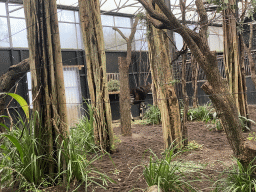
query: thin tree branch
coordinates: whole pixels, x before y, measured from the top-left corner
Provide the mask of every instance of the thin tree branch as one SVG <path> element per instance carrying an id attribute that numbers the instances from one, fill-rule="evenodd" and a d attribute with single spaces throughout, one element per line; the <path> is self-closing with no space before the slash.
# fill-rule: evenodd
<path id="1" fill-rule="evenodd" d="M 122 31 L 115 27 L 112 28 L 112 29 L 118 32 L 126 42 L 128 42 L 128 38 L 126 38 L 124 34 L 123 35 Z"/>

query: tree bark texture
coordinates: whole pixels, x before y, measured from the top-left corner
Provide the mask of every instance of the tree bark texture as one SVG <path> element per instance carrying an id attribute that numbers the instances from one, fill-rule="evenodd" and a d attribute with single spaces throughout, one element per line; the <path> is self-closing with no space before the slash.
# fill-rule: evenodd
<path id="1" fill-rule="evenodd" d="M 118 59 L 119 66 L 120 82 L 120 93 L 119 97 L 120 101 L 120 110 L 121 130 L 121 134 L 124 136 L 130 136 L 132 135 L 131 126 L 131 104 L 130 97 L 129 78 L 129 64 L 128 66 L 126 62 L 127 62 L 126 58 L 120 57 Z"/>
<path id="2" fill-rule="evenodd" d="M 54 142 L 58 140 L 59 143 L 70 134 L 67 125 L 67 114 L 65 92 L 62 61 L 59 34 L 56 0 L 24 0 L 24 5 L 28 37 L 29 50 L 30 68 L 32 83 L 33 106 L 33 110 L 37 112 L 40 116 L 41 120 L 37 125 L 35 129 L 35 133 L 41 146 L 45 146 L 41 148 L 41 154 L 48 157 L 42 159 L 43 163 L 48 169 L 46 173 L 51 174 L 56 172 L 56 160 L 54 160 L 53 151 L 53 147 L 58 149 L 59 145 Z M 63 161 L 63 170 L 65 170 L 65 162 Z"/>
<path id="3" fill-rule="evenodd" d="M 150 20 L 155 27 L 160 28 L 172 29 L 173 30 L 181 35 L 200 66 L 204 71 L 206 75 L 208 82 L 203 88 L 207 94 L 211 95 L 211 99 L 218 112 L 221 117 L 222 123 L 228 139 L 230 145 L 236 157 L 245 162 L 249 160 L 246 156 L 244 152 L 244 144 L 242 134 L 242 127 L 239 120 L 238 115 L 238 110 L 235 103 L 232 95 L 230 94 L 227 82 L 224 81 L 221 76 L 218 67 L 217 60 L 215 52 L 211 52 L 207 42 L 207 36 L 206 34 L 208 26 L 207 27 L 208 21 L 207 14 L 203 4 L 202 0 L 196 0 L 197 11 L 198 11 L 200 18 L 200 23 L 201 27 L 199 33 L 196 32 L 181 24 L 170 10 L 166 7 L 162 1 L 154 1 L 161 9 L 163 14 L 160 14 L 154 10 L 153 6 L 148 1 L 142 0 L 138 0 L 146 9 L 150 15 Z"/>
<path id="4" fill-rule="evenodd" d="M 100 12 L 100 5 L 98 0 L 79 0 L 79 11 L 80 17 L 81 29 L 83 36 L 83 41 L 85 49 L 87 70 L 87 76 L 90 95 L 91 102 L 94 112 L 94 116 L 95 120 L 94 125 L 94 135 L 95 143 L 101 147 L 101 149 L 110 152 L 113 143 L 113 139 L 112 118 L 107 85 L 106 70 L 106 62 L 105 47 L 104 43 Z"/>
<path id="5" fill-rule="evenodd" d="M 20 78 L 22 78 L 29 70 L 29 59 L 26 59 L 15 65 L 11 66 L 7 72 L 0 76 L 0 92 L 9 92 L 10 90 Z M 5 110 L 5 100 L 6 96 L 0 96 L 0 114 L 3 115 Z M 3 123 L 4 125 L 4 118 L 0 118 L 0 123 Z M 5 131 L 0 125 L 0 133 Z"/>
<path id="6" fill-rule="evenodd" d="M 172 83 L 173 79 L 172 74 L 172 69 L 170 65 L 171 61 L 170 59 L 169 44 L 167 37 L 163 31 L 156 28 L 149 24 L 148 29 L 150 32 L 148 36 L 149 48 L 151 56 L 151 63 L 152 76 L 153 82 L 156 88 L 158 99 L 158 106 L 160 110 L 161 114 L 162 126 L 163 130 L 164 146 L 166 150 L 172 145 L 178 148 L 182 147 L 182 134 L 180 116 L 179 104 L 178 99 L 176 95 L 174 86 Z M 156 5 L 155 10 L 160 11 Z"/>
<path id="7" fill-rule="evenodd" d="M 120 29 L 114 27 L 113 30 L 117 31 L 127 43 L 127 51 L 126 62 L 125 60 L 124 62 L 122 58 L 119 59 L 119 64 L 120 84 L 120 101 L 119 99 L 120 106 L 121 126 L 121 134 L 124 136 L 130 136 L 132 135 L 131 126 L 131 107 L 127 105 L 131 103 L 130 98 L 129 77 L 129 67 L 131 63 L 132 57 L 132 41 L 136 32 L 136 28 L 140 17 L 136 17 L 130 35 L 127 39 Z"/>
<path id="8" fill-rule="evenodd" d="M 229 0 L 229 7 L 223 11 L 223 22 L 224 44 L 224 61 L 226 73 L 227 81 L 228 79 L 229 89 L 230 93 L 233 94 L 234 99 L 240 115 L 248 118 L 248 108 L 246 100 L 246 87 L 244 84 L 245 80 L 245 76 L 243 72 L 244 67 L 244 59 L 242 56 L 241 43 L 240 45 L 241 40 L 238 35 L 237 31 L 237 27 L 235 13 L 236 12 L 234 8 L 236 2 L 233 0 Z"/>

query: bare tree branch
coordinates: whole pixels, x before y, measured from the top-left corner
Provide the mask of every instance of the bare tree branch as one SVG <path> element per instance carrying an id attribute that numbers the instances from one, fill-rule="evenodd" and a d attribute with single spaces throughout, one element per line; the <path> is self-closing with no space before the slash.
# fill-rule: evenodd
<path id="1" fill-rule="evenodd" d="M 119 29 L 115 27 L 112 28 L 112 29 L 118 32 L 126 42 L 128 42 L 128 38 L 126 38 L 122 31 Z"/>

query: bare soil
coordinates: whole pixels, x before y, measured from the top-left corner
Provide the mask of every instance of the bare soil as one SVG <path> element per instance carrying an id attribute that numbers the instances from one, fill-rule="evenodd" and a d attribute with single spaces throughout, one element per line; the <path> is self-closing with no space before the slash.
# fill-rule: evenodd
<path id="1" fill-rule="evenodd" d="M 162 134 L 162 129 L 161 125 L 148 125 L 136 124 L 136 120 L 132 125 L 132 137 L 122 137 L 120 131 L 120 125 L 118 122 L 114 122 L 114 133 L 120 141 L 114 153 L 109 155 L 104 156 L 94 164 L 97 169 L 105 173 L 115 181 L 115 183 L 108 183 L 105 190 L 96 186 L 88 190 L 89 191 L 101 192 L 105 191 L 112 192 L 144 191 L 148 187 L 143 175 L 144 166 L 149 162 L 149 158 L 152 154 L 150 150 L 160 157 L 164 149 Z M 179 160 L 183 162 L 190 162 L 190 166 L 198 165 L 197 172 L 188 179 L 194 179 L 195 177 L 200 176 L 200 182 L 195 182 L 193 185 L 200 191 L 212 191 L 211 185 L 219 178 L 221 173 L 233 164 L 234 162 L 231 149 L 229 145 L 224 131 L 209 130 L 209 126 L 203 122 L 188 122 L 187 125 L 189 138 L 189 142 L 193 141 L 198 144 L 202 145 L 201 149 L 187 151 L 178 156 L 176 160 Z M 250 106 L 250 119 L 256 121 L 256 106 Z M 44 191 L 65 191 L 63 188 L 57 187 L 44 189 Z M 252 131 L 255 131 L 255 125 L 252 126 Z M 244 133 L 246 138 L 248 133 Z M 82 189 L 77 190 L 82 192 Z"/>
<path id="2" fill-rule="evenodd" d="M 144 166 L 148 163 L 150 155 L 153 155 L 148 149 L 152 150 L 159 158 L 164 150 L 161 125 L 150 125 L 132 124 L 132 131 L 133 135 L 130 137 L 125 137 L 121 136 L 119 124 L 116 122 L 114 129 L 115 133 L 121 141 L 115 153 L 111 154 L 111 159 L 107 156 L 103 157 L 103 159 L 95 164 L 98 169 L 103 171 L 111 177 L 116 183 L 108 184 L 106 191 L 113 192 L 144 191 L 148 187 L 145 180 L 144 181 L 143 172 Z M 210 130 L 208 125 L 203 122 L 189 122 L 187 123 L 189 142 L 194 141 L 198 144 L 202 145 L 202 148 L 198 150 L 192 150 L 185 152 L 178 156 L 178 160 L 190 162 L 191 166 L 198 165 L 198 173 L 195 173 L 195 177 L 199 175 L 206 175 L 200 177 L 201 182 L 195 182 L 193 185 L 200 191 L 212 191 L 211 187 L 214 181 L 218 180 L 222 172 L 235 163 L 233 158 L 232 151 L 227 140 L 225 132 L 223 131 Z M 250 119 L 256 121 L 256 106 L 249 106 L 250 112 Z M 95 188 L 95 191 L 102 192 L 106 190 Z M 256 130 L 255 124 L 252 127 L 252 131 Z M 244 133 L 245 138 L 249 133 Z"/>

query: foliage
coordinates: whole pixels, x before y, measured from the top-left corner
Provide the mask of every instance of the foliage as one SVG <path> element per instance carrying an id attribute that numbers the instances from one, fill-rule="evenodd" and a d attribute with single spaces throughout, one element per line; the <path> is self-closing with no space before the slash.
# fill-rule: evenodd
<path id="1" fill-rule="evenodd" d="M 251 123 L 256 124 L 253 120 L 249 119 L 248 118 L 243 116 L 239 116 L 239 119 L 244 131 L 250 131 L 250 127 L 246 126 Z"/>
<path id="2" fill-rule="evenodd" d="M 192 141 L 190 141 L 186 147 L 186 149 L 190 151 L 191 150 L 202 150 L 203 146 L 204 145 L 199 144 L 194 140 Z"/>
<path id="3" fill-rule="evenodd" d="M 111 79 L 108 83 L 108 91 L 110 92 L 119 91 L 120 89 L 120 81 Z"/>
<path id="4" fill-rule="evenodd" d="M 215 129 L 218 131 L 223 130 L 221 122 L 221 120 L 217 117 L 216 112 L 213 114 L 213 118 L 211 122 L 212 124 L 213 122 L 213 126 L 211 125 L 207 125 L 210 126 L 210 130 Z M 239 120 L 241 124 L 244 131 L 246 131 L 250 130 L 250 126 L 249 128 L 248 125 L 250 123 L 256 124 L 254 121 L 243 116 L 239 116 Z"/>
<path id="5" fill-rule="evenodd" d="M 13 185 L 17 180 L 21 186 L 25 186 L 29 188 L 39 186 L 44 183 L 45 176 L 43 171 L 45 166 L 42 164 L 41 160 L 45 156 L 39 155 L 40 147 L 38 144 L 38 139 L 35 138 L 34 130 L 35 124 L 38 124 L 38 115 L 36 112 L 34 116 L 29 123 L 24 122 L 20 115 L 18 119 L 18 123 L 14 126 L 14 130 L 8 132 L 1 135 L 1 139 L 4 141 L 1 144 L 1 148 L 3 156 L 0 159 L 0 165 L 2 169 L 1 176 L 1 183 L 7 186 Z M 15 177 L 12 179 L 13 175 Z"/>
<path id="6" fill-rule="evenodd" d="M 121 141 L 118 136 L 114 135 L 113 139 L 114 139 L 113 143 L 111 147 L 112 151 L 114 151 L 118 148 L 117 147 L 121 142 Z"/>
<path id="7" fill-rule="evenodd" d="M 161 120 L 161 114 L 159 108 L 157 106 L 149 105 L 148 104 L 148 109 L 145 111 L 144 116 L 143 118 L 146 119 L 146 123 L 149 124 L 160 124 Z"/>
<path id="8" fill-rule="evenodd" d="M 94 121 L 93 112 L 92 106 L 90 104 L 86 104 L 87 106 L 87 108 L 85 116 L 83 116 L 79 122 L 76 126 L 76 127 L 71 130 L 71 133 L 74 139 L 77 143 L 77 145 L 76 147 L 78 150 L 83 149 L 89 152 L 97 151 L 97 146 L 95 145 L 94 138 L 94 132 L 93 125 Z"/>
<path id="9" fill-rule="evenodd" d="M 100 158 L 101 158 L 101 156 L 97 154 L 93 157 L 89 156 L 88 152 L 82 148 L 79 151 L 77 148 L 77 142 L 74 137 L 71 133 L 70 137 L 62 141 L 61 145 L 61 149 L 58 153 L 58 175 L 55 179 L 57 182 L 60 178 L 61 180 L 62 175 L 65 175 L 67 180 L 66 182 L 69 189 L 71 182 L 73 182 L 77 181 L 78 183 L 77 188 L 79 188 L 83 183 L 85 186 L 86 191 L 88 189 L 87 188 L 94 184 L 101 187 L 105 189 L 104 185 L 107 185 L 107 182 L 113 182 L 111 178 L 109 178 L 106 174 L 102 173 L 95 168 L 92 164 Z M 67 169 L 68 170 L 63 170 L 62 163 L 62 157 L 64 157 Z"/>
<path id="10" fill-rule="evenodd" d="M 113 182 L 107 175 L 96 170 L 92 165 L 97 160 L 102 156 L 97 154 L 93 157 L 89 156 L 91 151 L 96 149 L 93 138 L 93 114 L 89 105 L 88 115 L 89 117 L 83 119 L 83 122 L 78 126 L 77 130 L 73 130 L 67 139 L 62 140 L 57 151 L 51 152 L 57 155 L 56 159 L 55 159 L 58 165 L 58 172 L 57 177 L 54 178 L 50 175 L 45 175 L 45 170 L 46 166 L 44 164 L 45 155 L 40 155 L 43 148 L 44 147 L 39 145 L 39 137 L 35 136 L 35 129 L 38 125 L 42 125 L 40 121 L 40 116 L 36 111 L 33 115 L 30 121 L 25 122 L 19 114 L 18 121 L 15 125 L 13 131 L 9 131 L 8 127 L 5 125 L 7 132 L 0 135 L 0 176 L 0 186 L 7 187 L 17 185 L 23 190 L 38 191 L 38 188 L 54 184 L 58 185 L 60 180 L 67 179 L 63 182 L 68 183 L 67 188 L 71 182 L 77 181 L 79 183 L 78 188 L 81 184 L 85 184 L 85 188 L 86 190 L 92 183 L 104 188 L 104 186 L 108 181 Z M 64 163 L 66 168 L 64 171 L 63 166 L 63 159 L 65 159 Z M 57 138 L 55 142 L 58 143 L 59 139 Z"/>
<path id="11" fill-rule="evenodd" d="M 222 127 L 221 120 L 217 117 L 217 113 L 215 111 L 212 116 L 211 124 L 207 125 L 207 127 L 211 127 L 208 129 L 213 130 L 211 129 L 216 129 L 216 131 L 220 131 L 224 129 Z"/>
<path id="12" fill-rule="evenodd" d="M 192 121 L 196 120 L 198 121 L 202 121 L 206 122 L 206 123 L 212 119 L 213 115 L 212 115 L 214 112 L 214 108 L 212 107 L 210 102 L 202 106 L 198 106 L 197 108 L 190 108 L 188 111 L 188 120 Z"/>
<path id="13" fill-rule="evenodd" d="M 255 162 L 255 158 L 250 162 L 248 166 L 243 166 L 241 162 L 237 159 L 236 158 L 236 162 L 237 163 L 232 166 L 231 170 L 225 171 L 225 173 L 228 173 L 228 177 L 223 179 L 221 179 L 214 183 L 215 189 L 215 191 L 227 192 L 231 191 L 244 192 L 250 192 L 255 191 L 256 187 L 256 180 L 254 176 L 254 175 L 256 168 Z"/>
<path id="14" fill-rule="evenodd" d="M 25 114 L 27 118 L 28 121 L 29 119 L 29 107 L 27 103 L 24 98 L 17 94 L 11 93 L 0 93 L 0 95 L 8 95 L 10 96 L 18 102 Z"/>
<path id="15" fill-rule="evenodd" d="M 187 182 L 185 180 L 185 175 L 183 171 L 181 171 L 182 168 L 179 162 L 172 162 L 173 158 L 178 154 L 173 151 L 176 149 L 172 148 L 171 149 L 166 151 L 165 156 L 165 157 L 160 159 L 152 152 L 153 156 L 150 157 L 150 161 L 148 165 L 145 166 L 143 173 L 144 177 L 146 181 L 149 186 L 157 185 L 161 187 L 160 188 L 166 192 L 171 191 L 179 191 L 183 192 L 185 189 L 189 189 L 189 191 L 195 191 L 193 187 Z M 186 172 L 186 176 L 188 174 L 187 170 Z"/>
<path id="16" fill-rule="evenodd" d="M 246 138 L 251 141 L 251 140 L 256 141 L 256 133 L 255 132 L 249 133 L 248 137 Z"/>

